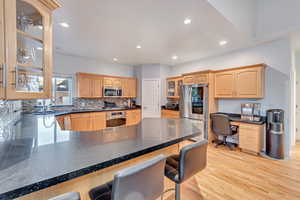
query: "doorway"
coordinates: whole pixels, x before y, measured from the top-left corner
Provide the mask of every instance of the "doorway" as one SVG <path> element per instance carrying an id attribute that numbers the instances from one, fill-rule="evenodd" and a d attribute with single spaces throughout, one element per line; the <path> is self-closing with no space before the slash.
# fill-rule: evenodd
<path id="1" fill-rule="evenodd" d="M 142 117 L 145 118 L 157 118 L 161 116 L 160 111 L 161 113 L 160 96 L 160 79 L 143 79 L 142 82 Z"/>

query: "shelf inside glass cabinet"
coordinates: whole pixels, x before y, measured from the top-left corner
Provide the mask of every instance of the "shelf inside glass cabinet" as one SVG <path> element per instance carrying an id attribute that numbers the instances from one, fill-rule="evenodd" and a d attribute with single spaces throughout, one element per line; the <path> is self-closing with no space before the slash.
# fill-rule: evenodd
<path id="1" fill-rule="evenodd" d="M 29 66 L 21 64 L 16 67 L 16 78 L 15 76 L 16 83 L 16 87 L 17 91 L 37 92 L 43 92 L 44 88 L 44 73 L 43 69 L 32 66 Z"/>

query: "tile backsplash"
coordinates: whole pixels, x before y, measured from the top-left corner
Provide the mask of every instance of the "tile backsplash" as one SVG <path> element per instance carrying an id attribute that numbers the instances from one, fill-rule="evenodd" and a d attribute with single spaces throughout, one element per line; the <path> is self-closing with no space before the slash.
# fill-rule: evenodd
<path id="1" fill-rule="evenodd" d="M 19 120 L 21 116 L 22 109 L 22 105 L 21 101 L 10 101 L 0 100 L 0 138 L 2 137 L 6 130 L 6 127 L 10 124 L 15 122 Z"/>
<path id="2" fill-rule="evenodd" d="M 128 105 L 129 101 L 132 101 L 132 99 L 114 98 L 96 99 L 91 99 L 77 98 L 73 98 L 73 103 L 74 107 L 78 108 L 82 108 L 93 109 L 104 107 L 104 101 L 111 102 L 115 103 L 117 107 L 123 107 Z"/>

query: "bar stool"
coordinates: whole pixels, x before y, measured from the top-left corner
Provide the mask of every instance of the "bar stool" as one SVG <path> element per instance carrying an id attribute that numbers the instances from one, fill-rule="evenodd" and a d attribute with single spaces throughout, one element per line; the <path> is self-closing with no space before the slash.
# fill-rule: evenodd
<path id="1" fill-rule="evenodd" d="M 169 178 L 171 181 L 175 182 L 175 195 L 176 200 L 180 200 L 180 184 L 182 183 L 197 173 L 205 168 L 207 164 L 207 146 L 208 142 L 205 140 L 200 142 L 189 145 L 182 148 L 179 155 L 173 155 L 168 157 L 166 163 L 165 172 L 165 176 Z M 171 190 L 167 190 L 165 193 Z"/>
<path id="2" fill-rule="evenodd" d="M 91 200 L 154 200 L 161 196 L 163 192 L 164 184 L 164 171 L 166 159 L 165 155 L 160 155 L 143 163 L 138 164 L 132 167 L 127 168 L 120 171 L 115 174 L 114 180 L 105 184 L 92 189 L 88 192 Z"/>
<path id="3" fill-rule="evenodd" d="M 81 198 L 80 199 L 80 194 L 77 192 L 68 192 L 70 193 L 66 193 L 49 199 L 50 200 L 80 200 Z"/>

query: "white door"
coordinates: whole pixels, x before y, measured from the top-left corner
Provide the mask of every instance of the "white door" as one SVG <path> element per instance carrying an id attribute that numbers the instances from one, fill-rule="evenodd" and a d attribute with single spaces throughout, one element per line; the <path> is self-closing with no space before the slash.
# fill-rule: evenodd
<path id="1" fill-rule="evenodd" d="M 143 79 L 142 82 L 142 112 L 143 118 L 158 117 L 160 117 L 160 80 L 158 79 Z"/>

